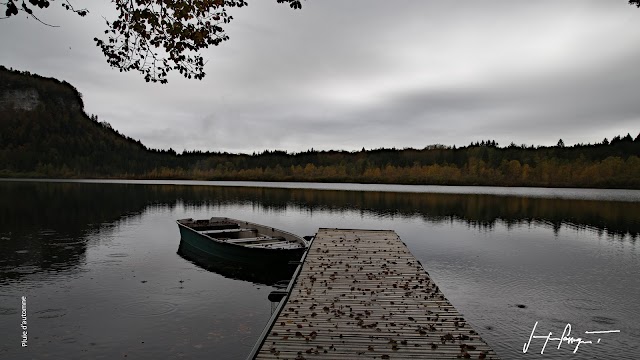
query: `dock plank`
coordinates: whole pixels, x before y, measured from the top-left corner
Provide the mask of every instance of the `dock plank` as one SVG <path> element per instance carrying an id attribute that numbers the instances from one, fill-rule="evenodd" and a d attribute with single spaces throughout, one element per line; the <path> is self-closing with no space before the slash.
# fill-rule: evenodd
<path id="1" fill-rule="evenodd" d="M 498 359 L 496 354 L 446 298 L 394 231 L 331 229 L 320 228 L 317 233 L 291 293 L 255 358 L 262 359 L 455 359 L 463 358 L 484 359 Z"/>

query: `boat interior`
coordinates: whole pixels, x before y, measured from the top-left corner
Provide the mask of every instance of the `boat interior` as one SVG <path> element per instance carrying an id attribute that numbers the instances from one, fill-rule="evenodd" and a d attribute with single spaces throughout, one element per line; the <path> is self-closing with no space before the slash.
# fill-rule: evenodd
<path id="1" fill-rule="evenodd" d="M 217 240 L 252 248 L 261 248 L 292 249 L 305 248 L 304 244 L 299 242 L 287 239 L 281 236 L 272 236 L 261 234 L 256 228 L 248 227 L 242 227 L 237 223 L 229 221 L 218 221 L 214 222 L 207 220 L 197 220 L 189 224 L 190 227 L 202 234 Z"/>

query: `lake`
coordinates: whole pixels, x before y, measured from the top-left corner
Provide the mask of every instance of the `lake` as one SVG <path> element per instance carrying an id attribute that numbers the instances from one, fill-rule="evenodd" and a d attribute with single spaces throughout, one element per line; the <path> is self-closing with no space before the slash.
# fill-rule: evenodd
<path id="1" fill-rule="evenodd" d="M 244 359 L 258 338 L 275 306 L 266 298 L 274 288 L 257 279 L 249 279 L 226 269 L 206 267 L 177 254 L 180 239 L 175 219 L 225 216 L 273 226 L 300 235 L 313 235 L 319 227 L 394 229 L 447 297 L 503 359 L 637 359 L 640 355 L 640 246 L 640 190 L 551 189 L 334 184 L 90 180 L 86 181 L 24 181 L 0 180 L 0 359 Z M 581 344 L 574 355 L 575 345 L 550 343 L 540 355 L 545 340 L 533 339 L 526 355 L 522 351 L 537 321 L 536 335 L 560 336 L 568 323 L 572 326 L 571 335 L 593 343 Z M 22 296 L 26 306 L 27 347 L 22 347 Z M 587 331 L 620 331 L 585 335 Z"/>

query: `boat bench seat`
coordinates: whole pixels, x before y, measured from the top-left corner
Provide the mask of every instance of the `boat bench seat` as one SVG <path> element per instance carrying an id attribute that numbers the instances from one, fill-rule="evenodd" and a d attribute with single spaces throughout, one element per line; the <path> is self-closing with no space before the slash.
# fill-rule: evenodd
<path id="1" fill-rule="evenodd" d="M 224 240 L 225 242 L 230 243 L 238 244 L 243 243 L 248 243 L 255 242 L 260 243 L 275 242 L 279 242 L 285 239 L 281 237 L 271 237 L 263 236 L 261 237 L 248 238 L 232 239 Z"/>
<path id="2" fill-rule="evenodd" d="M 257 230 L 253 228 L 237 228 L 235 229 L 230 229 L 212 230 L 198 231 L 201 233 L 207 235 L 219 234 L 224 233 L 232 233 L 246 231 L 256 232 Z"/>

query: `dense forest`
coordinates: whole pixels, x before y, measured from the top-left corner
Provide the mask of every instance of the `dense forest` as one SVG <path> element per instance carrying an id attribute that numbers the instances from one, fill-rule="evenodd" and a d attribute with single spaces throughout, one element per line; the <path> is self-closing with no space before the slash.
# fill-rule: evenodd
<path id="1" fill-rule="evenodd" d="M 640 188 L 640 134 L 634 138 L 629 134 L 606 139 L 599 143 L 565 146 L 562 139 L 553 147 L 516 145 L 501 146 L 492 140 L 482 140 L 463 147 L 434 145 L 419 149 L 380 149 L 355 151 L 308 151 L 297 153 L 268 150 L 258 154 L 231 154 L 224 152 L 186 151 L 180 154 L 172 150 L 149 149 L 140 142 L 120 134 L 106 122 L 100 122 L 95 115 L 88 116 L 84 111 L 81 94 L 71 85 L 65 82 L 0 67 L 0 177 L 109 178 L 227 180 L 340 182 L 417 184 L 621 188 Z"/>

